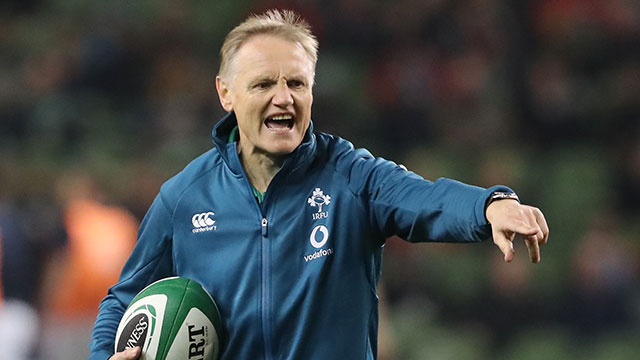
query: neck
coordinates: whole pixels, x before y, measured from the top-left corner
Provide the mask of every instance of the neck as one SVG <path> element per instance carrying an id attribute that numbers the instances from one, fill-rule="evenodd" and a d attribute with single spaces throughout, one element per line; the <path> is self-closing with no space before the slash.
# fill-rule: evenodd
<path id="1" fill-rule="evenodd" d="M 239 156 L 246 174 L 252 186 L 262 193 L 266 192 L 268 186 L 273 178 L 284 162 L 284 156 L 276 156 L 253 150 L 243 148 L 241 143 L 238 148 Z"/>

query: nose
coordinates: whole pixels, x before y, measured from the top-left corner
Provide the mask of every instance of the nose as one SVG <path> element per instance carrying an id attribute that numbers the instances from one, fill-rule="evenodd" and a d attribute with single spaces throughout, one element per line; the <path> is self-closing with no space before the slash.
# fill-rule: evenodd
<path id="1" fill-rule="evenodd" d="M 277 106 L 281 107 L 285 107 L 289 105 L 293 105 L 294 102 L 292 94 L 286 82 L 278 82 L 278 83 L 275 89 L 275 93 L 272 99 L 272 103 Z"/>

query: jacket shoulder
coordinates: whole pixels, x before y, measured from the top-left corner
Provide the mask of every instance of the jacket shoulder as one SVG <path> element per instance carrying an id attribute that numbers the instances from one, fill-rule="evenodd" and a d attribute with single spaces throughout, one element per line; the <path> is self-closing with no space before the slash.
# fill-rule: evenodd
<path id="1" fill-rule="evenodd" d="M 161 187 L 160 192 L 160 196 L 167 207 L 173 209 L 184 193 L 197 181 L 208 174 L 215 169 L 222 165 L 223 161 L 219 153 L 218 149 L 214 147 L 191 161 L 185 168 L 165 182 Z"/>
<path id="2" fill-rule="evenodd" d="M 316 138 L 319 156 L 324 157 L 326 161 L 335 164 L 337 170 L 341 170 L 344 171 L 350 167 L 352 163 L 361 160 L 369 160 L 374 159 L 374 156 L 367 150 L 363 148 L 355 148 L 351 142 L 343 138 L 333 135 L 325 133 L 318 133 Z"/>
<path id="3" fill-rule="evenodd" d="M 322 133 L 318 133 L 317 138 L 319 156 L 324 157 L 325 161 L 333 166 L 335 171 L 346 179 L 348 185 L 352 192 L 357 193 L 368 192 L 372 191 L 372 186 L 387 181 L 389 177 L 404 176 L 406 172 L 405 168 L 393 162 L 380 157 L 376 157 L 366 149 L 362 148 L 355 148 L 353 144 L 347 140 L 333 135 Z"/>

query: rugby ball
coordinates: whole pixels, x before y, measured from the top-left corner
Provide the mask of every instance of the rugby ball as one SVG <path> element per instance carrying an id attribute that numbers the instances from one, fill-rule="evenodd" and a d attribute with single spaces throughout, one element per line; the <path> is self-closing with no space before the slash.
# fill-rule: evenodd
<path id="1" fill-rule="evenodd" d="M 220 345 L 221 317 L 213 298 L 198 282 L 182 277 L 169 277 L 150 284 L 136 295 L 126 310 L 119 324 L 115 340 L 115 352 L 120 352 L 139 345 L 142 350 L 139 360 L 217 360 Z"/>

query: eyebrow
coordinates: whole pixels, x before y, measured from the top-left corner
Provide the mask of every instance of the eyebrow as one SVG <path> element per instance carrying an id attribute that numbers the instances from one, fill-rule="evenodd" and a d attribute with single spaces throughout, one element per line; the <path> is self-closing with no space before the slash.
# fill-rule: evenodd
<path id="1" fill-rule="evenodd" d="M 256 77 L 251 80 L 250 83 L 267 82 L 273 82 L 278 81 L 274 78 L 276 77 L 264 76 L 258 76 L 260 77 Z"/>
<path id="2" fill-rule="evenodd" d="M 270 83 L 272 84 L 278 82 L 278 77 L 274 75 L 262 74 L 253 78 L 248 81 L 247 86 L 249 89 L 255 85 L 262 83 Z M 287 82 L 293 80 L 300 81 L 305 83 L 309 83 L 306 78 L 304 74 L 300 73 L 296 73 L 286 78 Z"/>
<path id="3" fill-rule="evenodd" d="M 276 80 L 274 76 L 264 75 L 259 75 L 254 78 L 250 79 L 250 80 L 248 83 L 249 86 L 264 82 L 270 82 L 268 83 L 275 82 L 276 82 Z"/>

